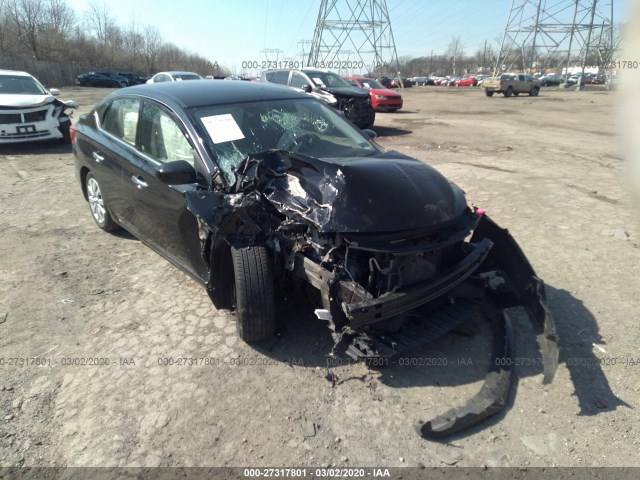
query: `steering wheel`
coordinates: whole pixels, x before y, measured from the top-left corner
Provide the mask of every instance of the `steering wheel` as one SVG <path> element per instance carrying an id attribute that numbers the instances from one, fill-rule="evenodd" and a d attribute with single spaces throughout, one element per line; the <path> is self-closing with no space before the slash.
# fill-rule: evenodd
<path id="1" fill-rule="evenodd" d="M 277 145 L 277 149 L 282 150 L 294 152 L 298 152 L 303 147 L 311 144 L 314 140 L 315 136 L 311 134 L 304 134 L 296 137 L 295 135 L 288 131 L 286 131 L 280 138 Z"/>

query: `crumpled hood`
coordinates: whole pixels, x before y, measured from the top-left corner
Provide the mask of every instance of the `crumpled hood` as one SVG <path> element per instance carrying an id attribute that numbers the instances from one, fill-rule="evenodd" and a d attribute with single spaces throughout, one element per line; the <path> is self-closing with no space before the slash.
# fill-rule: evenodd
<path id="1" fill-rule="evenodd" d="M 4 94 L 0 96 L 0 106 L 16 108 L 25 108 L 42 106 L 53 102 L 56 98 L 52 95 L 39 95 L 17 94 Z"/>
<path id="2" fill-rule="evenodd" d="M 345 97 L 361 97 L 365 98 L 369 96 L 369 90 L 357 87 L 328 87 L 323 89 L 329 92 L 332 94 Z"/>
<path id="3" fill-rule="evenodd" d="M 463 192 L 432 167 L 422 162 L 393 151 L 379 154 L 373 157 L 328 159 L 323 160 L 307 157 L 292 156 L 282 152 L 273 151 L 266 154 L 253 173 L 248 174 L 245 178 L 253 178 L 257 183 L 256 187 L 282 214 L 310 222 L 322 232 L 384 232 L 428 228 L 453 220 L 463 212 L 467 205 Z"/>

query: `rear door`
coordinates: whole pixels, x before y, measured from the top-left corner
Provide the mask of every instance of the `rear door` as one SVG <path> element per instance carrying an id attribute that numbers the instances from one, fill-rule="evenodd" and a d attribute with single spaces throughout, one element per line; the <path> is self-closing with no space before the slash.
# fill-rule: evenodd
<path id="1" fill-rule="evenodd" d="M 122 177 L 123 165 L 128 163 L 128 158 L 135 154 L 135 140 L 138 117 L 141 101 L 134 97 L 121 97 L 114 100 L 97 111 L 95 121 L 97 125 L 94 136 L 87 137 L 87 143 L 80 146 L 84 154 L 89 160 L 90 169 L 102 187 L 102 194 L 111 213 L 125 228 L 130 225 L 133 217 L 133 207 L 131 195 Z"/>
<path id="2" fill-rule="evenodd" d="M 519 74 L 518 77 L 518 82 L 516 90 L 519 92 L 526 92 L 530 90 L 531 86 L 527 80 L 527 76 L 523 74 Z"/>

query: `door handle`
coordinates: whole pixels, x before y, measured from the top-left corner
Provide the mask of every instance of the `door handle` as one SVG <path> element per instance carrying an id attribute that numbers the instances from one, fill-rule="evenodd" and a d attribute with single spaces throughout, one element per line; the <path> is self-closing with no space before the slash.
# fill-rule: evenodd
<path id="1" fill-rule="evenodd" d="M 104 161 L 104 158 L 99 152 L 95 151 L 92 154 L 92 156 L 97 163 Z"/>
<path id="2" fill-rule="evenodd" d="M 131 178 L 132 182 L 136 184 L 139 189 L 143 188 L 148 187 L 148 184 L 139 176 L 132 175 Z"/>

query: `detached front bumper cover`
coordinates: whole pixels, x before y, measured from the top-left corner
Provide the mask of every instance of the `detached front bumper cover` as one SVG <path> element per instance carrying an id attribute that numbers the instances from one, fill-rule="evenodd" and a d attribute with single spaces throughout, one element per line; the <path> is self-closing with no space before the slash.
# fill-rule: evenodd
<path id="1" fill-rule="evenodd" d="M 558 340 L 552 316 L 546 304 L 544 284 L 537 276 L 521 249 L 507 230 L 499 227 L 488 216 L 484 216 L 474 233 L 472 241 L 488 237 L 494 243 L 494 247 L 487 257 L 482 269 L 500 272 L 500 276 L 506 280 L 506 284 L 493 295 L 499 306 L 503 308 L 502 318 L 492 318 L 494 346 L 492 366 L 480 391 L 463 405 L 451 409 L 421 426 L 419 430 L 423 437 L 433 439 L 447 436 L 465 429 L 499 412 L 507 402 L 511 381 L 513 330 L 512 323 L 509 317 L 508 307 L 520 305 L 526 308 L 536 330 L 538 343 L 544 367 L 543 383 L 551 383 L 557 370 L 559 353 Z"/>

